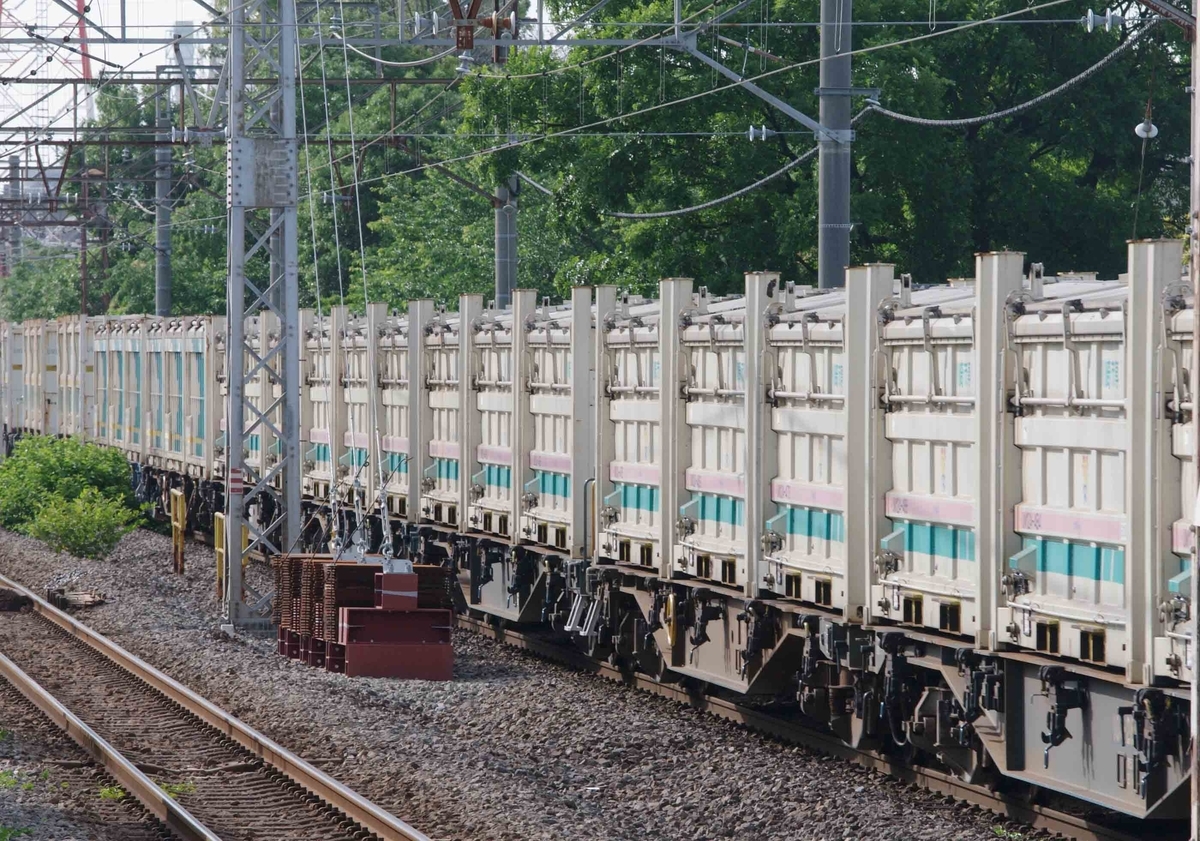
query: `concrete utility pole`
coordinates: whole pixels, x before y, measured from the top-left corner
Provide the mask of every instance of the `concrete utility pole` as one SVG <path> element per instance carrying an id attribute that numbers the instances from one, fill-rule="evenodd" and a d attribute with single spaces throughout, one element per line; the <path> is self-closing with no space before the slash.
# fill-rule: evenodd
<path id="1" fill-rule="evenodd" d="M 818 279 L 820 289 L 844 286 L 846 268 L 849 264 L 851 147 L 851 100 L 852 0 L 820 0 L 820 23 L 819 122 L 829 133 L 819 139 L 818 225 Z"/>
<path id="2" fill-rule="evenodd" d="M 849 260 L 851 147 L 853 137 L 850 112 L 852 95 L 870 93 L 877 96 L 879 91 L 851 88 L 851 36 L 852 0 L 820 0 L 820 34 L 819 119 L 815 120 L 760 87 L 699 49 L 698 38 L 705 30 L 744 7 L 745 3 L 738 3 L 720 14 L 712 21 L 676 37 L 671 45 L 682 50 L 813 132 L 819 143 L 818 259 L 818 281 L 821 288 L 842 287 Z"/>
<path id="3" fill-rule="evenodd" d="M 513 291 L 517 286 L 517 267 L 518 263 L 517 246 L 517 195 L 519 188 L 518 178 L 514 175 L 510 179 L 508 185 L 497 186 L 493 203 L 495 210 L 495 291 L 496 307 L 502 309 L 511 304 Z"/>
<path id="4" fill-rule="evenodd" d="M 155 312 L 156 316 L 170 316 L 172 302 L 171 226 L 171 212 L 170 197 L 172 182 L 172 154 L 170 128 L 172 115 L 169 100 L 169 87 L 159 87 L 155 95 L 156 139 L 159 144 L 155 148 Z"/>

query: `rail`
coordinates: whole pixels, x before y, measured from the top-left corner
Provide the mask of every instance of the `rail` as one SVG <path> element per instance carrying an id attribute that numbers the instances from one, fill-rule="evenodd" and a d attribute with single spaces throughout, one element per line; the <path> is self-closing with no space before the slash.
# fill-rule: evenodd
<path id="1" fill-rule="evenodd" d="M 111 745 L 59 702 L 7 657 L 0 653 L 0 674 L 24 697 L 75 741 L 127 791 L 131 793 L 147 810 L 185 841 L 221 841 L 215 835 Z"/>
<path id="2" fill-rule="evenodd" d="M 244 723 L 217 707 L 176 681 L 48 603 L 26 587 L 0 574 L 0 586 L 13 590 L 29 598 L 36 613 L 86 644 L 201 720 L 261 759 L 266 763 L 385 841 L 431 841 L 428 837 L 342 784 Z M 187 836 L 208 840 L 214 836 Z M 144 804 L 153 812 L 151 804 Z"/>

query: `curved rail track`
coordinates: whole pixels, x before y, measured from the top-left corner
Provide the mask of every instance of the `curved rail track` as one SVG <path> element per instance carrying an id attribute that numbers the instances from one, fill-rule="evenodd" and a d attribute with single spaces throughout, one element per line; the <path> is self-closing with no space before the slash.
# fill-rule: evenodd
<path id="1" fill-rule="evenodd" d="M 84 748 L 119 784 L 178 837 L 190 841 L 355 841 L 374 837 L 390 841 L 428 841 L 427 837 L 204 699 L 2 575 L 0 584 L 31 599 L 32 612 L 0 612 L 0 675 Z"/>
<path id="2" fill-rule="evenodd" d="M 872 769 L 919 788 L 958 799 L 1054 835 L 1079 841 L 1145 841 L 1151 830 L 1159 841 L 1183 841 L 1189 837 L 1185 824 L 1173 822 L 1155 824 L 1152 830 L 1122 816 L 1113 816 L 1113 823 L 1031 802 L 1019 796 L 968 783 L 938 770 L 913 766 L 880 754 L 857 750 L 803 722 L 778 713 L 725 698 L 692 691 L 686 685 L 662 683 L 644 674 L 627 672 L 554 641 L 541 634 L 524 632 L 484 621 L 477 617 L 459 614 L 459 627 L 565 665 L 594 673 L 614 681 L 698 709 L 788 743 L 800 745 Z"/>

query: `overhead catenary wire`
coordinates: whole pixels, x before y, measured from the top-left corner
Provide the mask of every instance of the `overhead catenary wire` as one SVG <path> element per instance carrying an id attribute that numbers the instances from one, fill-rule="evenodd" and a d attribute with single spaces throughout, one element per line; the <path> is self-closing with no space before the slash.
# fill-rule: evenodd
<path id="1" fill-rule="evenodd" d="M 442 166 L 475 160 L 518 148 L 608 125 L 620 121 L 695 101 L 719 93 L 741 87 L 748 82 L 755 82 L 797 69 L 820 64 L 821 57 L 793 63 L 732 82 L 667 101 L 650 105 L 621 114 L 553 132 L 535 135 L 490 148 L 415 166 L 356 182 L 359 186 L 380 182 Z M 1005 19 L 1063 5 L 1071 0 L 1048 0 L 1042 3 L 965 24 L 955 28 L 928 32 L 902 39 L 843 52 L 842 56 L 862 55 L 943 37 Z"/>
<path id="2" fill-rule="evenodd" d="M 228 12 L 193 26 L 187 33 L 178 33 L 169 40 L 140 54 L 119 67 L 113 76 L 103 77 L 96 86 L 88 89 L 81 100 L 65 104 L 54 117 L 48 118 L 43 130 L 47 130 L 72 111 L 77 109 L 95 98 L 117 78 L 117 74 L 124 72 L 140 61 L 168 49 L 210 26 L 219 25 L 227 18 Z M 230 8 L 243 7 L 249 5 L 249 0 L 244 1 Z"/>
<path id="3" fill-rule="evenodd" d="M 152 249 L 153 245 L 147 238 L 159 228 L 153 224 L 145 233 L 130 233 L 122 237 L 110 240 L 106 243 L 97 242 L 87 248 L 85 253 L 90 255 L 101 252 L 105 247 L 111 248 L 125 243 L 142 242 Z M 22 259 L 18 265 L 41 262 L 59 259 L 78 259 L 80 254 L 79 247 L 71 246 L 71 250 L 62 253 L 46 254 L 40 254 Z M 217 221 L 225 221 L 227 216 L 217 216 L 201 217 L 171 224 L 172 230 L 185 229 Z"/>
<path id="4" fill-rule="evenodd" d="M 886 117 L 900 122 L 929 127 L 954 128 L 963 128 L 975 126 L 1017 115 L 1033 108 L 1075 87 L 1098 73 L 1131 49 L 1142 37 L 1160 22 L 1160 18 L 1152 17 L 1142 26 L 1134 31 L 1113 50 L 1093 65 L 1054 88 L 1020 104 L 987 114 L 966 118 L 943 119 L 923 118 L 894 111 L 875 103 L 868 105 L 869 109 Z"/>
<path id="5" fill-rule="evenodd" d="M 457 52 L 457 48 L 451 48 L 435 55 L 421 59 L 409 61 L 397 61 L 378 58 L 348 43 L 344 38 L 340 38 L 343 48 L 355 53 L 369 60 L 373 63 L 389 67 L 400 68 L 413 68 L 427 65 L 448 57 Z"/>
<path id="6" fill-rule="evenodd" d="M 370 300 L 366 263 L 365 230 L 363 222 L 361 192 L 358 188 L 359 159 L 357 146 L 353 99 L 348 75 L 346 79 L 347 113 L 349 123 L 352 172 L 351 189 L 354 197 L 358 234 L 359 257 L 364 301 L 364 307 Z M 384 471 L 382 461 L 382 442 L 375 389 L 370 389 L 368 395 L 369 412 L 377 457 L 375 467 L 379 489 L 376 503 L 383 522 L 387 522 L 385 507 L 386 500 L 385 487 L 389 480 Z M 359 497 L 354 493 L 354 501 L 356 520 L 356 531 L 361 541 L 367 524 L 359 509 Z M 383 551 L 385 555 L 390 555 L 392 550 L 390 530 L 385 527 Z M 343 37 L 343 62 L 349 66 L 349 45 Z M 345 6 L 343 0 L 337 0 L 339 10 L 345 20 Z M 338 556 L 346 550 L 345 541 L 339 541 Z M 323 85 L 322 89 L 327 110 L 328 106 L 327 85 Z M 316 0 L 316 11 L 319 18 L 321 11 L 321 0 Z M 325 63 L 322 49 L 321 65 L 323 77 L 325 73 Z M 358 466 L 360 473 L 369 457 Z M 331 170 L 333 165 L 331 145 Z"/>
<path id="7" fill-rule="evenodd" d="M 1130 49 L 1143 35 L 1159 22 L 1159 18 L 1152 18 L 1146 25 L 1136 30 L 1114 50 L 1086 70 L 1056 87 L 1024 103 L 986 115 L 958 120 L 941 120 L 929 121 L 921 119 L 918 124 L 925 125 L 932 124 L 942 127 L 962 127 L 978 125 L 1016 115 L 1039 105 L 1071 89 L 1097 73 Z M 620 219 L 643 220 L 667 218 L 689 214 L 714 207 L 751 192 L 789 171 L 802 162 L 810 158 L 820 149 L 814 147 L 776 171 L 753 183 L 731 193 L 693 206 L 666 211 L 636 213 L 632 212 L 600 211 L 601 215 Z M 917 122 L 917 118 L 909 118 L 870 103 L 852 119 L 851 126 L 868 114 L 875 112 L 906 122 Z M 1143 158 L 1146 150 L 1143 142 Z"/>
<path id="8" fill-rule="evenodd" d="M 803 162 L 812 158 L 819 150 L 819 145 L 811 148 L 772 173 L 754 182 L 731 193 L 691 206 L 672 210 L 637 213 L 633 212 L 600 211 L 601 215 L 616 218 L 634 220 L 645 220 L 667 218 L 685 215 L 718 206 L 753 191 L 790 171 Z M 871 112 L 869 108 L 861 111 L 851 119 L 851 126 L 855 125 L 859 120 Z"/>
<path id="9" fill-rule="evenodd" d="M 336 209 L 330 214 L 334 233 L 336 269 L 339 305 L 344 311 L 345 305 L 345 290 L 344 286 L 340 226 Z M 317 31 L 319 64 L 322 82 L 321 89 L 327 127 L 329 120 L 328 78 L 325 57 L 325 46 L 323 37 L 319 29 Z M 330 192 L 336 196 L 337 188 L 332 139 L 326 131 L 326 146 L 329 163 Z M 336 501 L 338 490 L 338 482 L 334 479 L 338 465 L 333 462 L 331 452 L 330 461 L 331 479 L 328 490 L 330 512 L 336 511 Z M 334 539 L 337 543 L 339 556 L 343 548 L 344 538 L 335 515 L 331 526 Z M 331 329 L 329 338 L 332 353 L 332 343 L 340 340 Z M 320 0 L 317 0 L 316 8 L 317 18 L 321 15 Z M 361 470 L 361 465 L 354 478 L 355 483 Z M 298 67 L 302 67 L 303 62 L 298 62 Z M 310 186 L 309 201 L 312 195 Z"/>
<path id="10" fill-rule="evenodd" d="M 507 81 L 541 78 L 578 70 L 584 67 L 622 55 L 638 47 L 644 46 L 663 37 L 663 32 L 657 32 L 632 44 L 625 45 L 606 53 L 577 62 L 533 72 L 520 74 L 504 73 L 480 73 L 481 77 L 503 79 Z M 720 0 L 716 0 L 699 10 L 681 19 L 680 24 L 690 23 L 700 16 L 720 5 Z M 569 40 L 558 44 L 551 43 L 547 46 L 570 46 Z M 673 23 L 665 26 L 675 27 Z"/>

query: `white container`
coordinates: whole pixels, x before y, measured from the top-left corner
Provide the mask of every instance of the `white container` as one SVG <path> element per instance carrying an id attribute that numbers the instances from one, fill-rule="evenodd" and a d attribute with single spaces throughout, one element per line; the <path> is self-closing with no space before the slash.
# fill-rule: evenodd
<path id="1" fill-rule="evenodd" d="M 409 477 L 415 466 L 412 456 L 412 421 L 414 397 L 410 363 L 409 336 L 410 317 L 401 315 L 392 315 L 384 318 L 379 327 L 377 338 L 377 380 L 379 392 L 380 439 L 385 505 L 390 516 L 406 520 L 409 516 Z"/>
<path id="2" fill-rule="evenodd" d="M 514 501 L 523 490 L 514 485 L 514 450 L 517 422 L 528 422 L 526 418 L 517 419 L 516 395 L 528 377 L 528 361 L 522 353 L 519 360 L 514 358 L 514 345 L 525 338 L 515 336 L 513 310 L 501 313 L 488 311 L 469 327 L 473 334 L 474 354 L 469 363 L 472 404 L 468 410 L 478 418 L 479 443 L 464 461 L 469 472 L 469 503 L 464 527 L 466 531 L 490 535 L 506 541 L 514 540 L 517 523 L 514 513 Z M 523 323 L 517 330 L 524 330 Z"/>
<path id="3" fill-rule="evenodd" d="M 144 456 L 143 443 L 146 437 L 143 433 L 145 397 L 144 391 L 143 336 L 143 318 L 135 316 L 108 317 L 97 327 L 96 338 L 97 365 L 100 373 L 98 385 L 99 412 L 104 416 L 106 428 L 102 430 L 103 439 L 111 445 L 124 451 L 131 460 L 140 462 Z"/>
<path id="4" fill-rule="evenodd" d="M 328 502 L 342 473 L 337 469 L 343 448 L 345 415 L 342 399 L 341 377 L 343 344 L 340 338 L 345 320 L 345 308 L 335 306 L 326 315 L 312 317 L 301 334 L 305 346 L 306 364 L 302 367 L 304 418 L 302 434 L 306 432 L 303 462 L 304 470 L 303 493 L 321 502 Z"/>
<path id="5" fill-rule="evenodd" d="M 679 411 L 678 319 L 684 305 L 691 303 L 691 280 L 673 280 L 660 283 L 660 300 L 646 304 L 626 298 L 616 303 L 598 327 L 597 378 L 597 497 L 599 505 L 597 550 L 599 557 L 670 577 L 678 492 L 682 484 L 682 469 L 677 466 L 676 447 L 688 444 Z"/>
<path id="6" fill-rule="evenodd" d="M 520 536 L 523 541 L 566 553 L 571 557 L 585 557 L 594 539 L 588 532 L 595 526 L 587 520 L 595 505 L 595 494 L 588 491 L 589 479 L 595 476 L 594 415 L 595 367 L 592 363 L 596 339 L 590 288 L 574 288 L 570 302 L 558 307 L 533 308 L 532 294 L 514 297 L 514 312 L 524 328 L 516 405 L 519 419 L 515 440 L 517 468 L 515 477 L 523 491 L 515 502 L 520 513 Z M 597 295 L 601 300 L 614 298 L 610 290 Z"/>
<path id="7" fill-rule="evenodd" d="M 92 346 L 92 325 L 89 319 L 77 315 L 57 318 L 57 334 L 59 364 L 58 381 L 60 396 L 60 434 L 86 438 L 93 438 L 94 430 L 95 412 Z"/>
<path id="8" fill-rule="evenodd" d="M 420 515 L 423 520 L 444 528 L 459 529 L 469 507 L 470 495 L 469 471 L 474 458 L 472 454 L 479 443 L 479 420 L 474 391 L 471 386 L 475 334 L 472 327 L 483 314 L 482 297 L 477 295 L 463 295 L 458 314 L 440 312 L 432 316 L 423 329 L 425 336 L 422 368 L 428 407 L 428 431 L 422 435 L 427 461 L 422 466 Z"/>
<path id="9" fill-rule="evenodd" d="M 1161 576 L 1150 596 L 1158 598 L 1158 617 L 1161 623 L 1154 640 L 1154 672 L 1156 677 L 1192 681 L 1195 674 L 1194 654 L 1191 649 L 1192 622 L 1189 604 L 1192 562 L 1195 541 L 1192 525 L 1196 501 L 1197 479 L 1194 456 L 1195 440 L 1195 407 L 1189 374 L 1194 363 L 1193 330 L 1195 311 L 1188 303 L 1189 290 L 1183 284 L 1164 294 L 1165 324 L 1164 349 L 1166 409 L 1171 423 L 1170 446 L 1171 461 L 1178 469 L 1165 471 L 1158 488 L 1164 519 L 1170 522 L 1170 553 L 1164 553 Z"/>
<path id="10" fill-rule="evenodd" d="M 980 570 L 992 560 L 977 548 L 979 504 L 981 447 L 978 440 L 980 415 L 994 416 L 993 404 L 980 405 L 978 388 L 982 357 L 993 358 L 975 316 L 984 309 L 974 295 L 979 283 L 911 292 L 903 284 L 898 295 L 880 306 L 888 321 L 881 327 L 881 353 L 886 374 L 882 398 L 885 411 L 882 436 L 877 445 L 890 469 L 873 472 L 874 492 L 882 502 L 889 529 L 878 546 L 873 572 L 872 616 L 955 635 L 974 636 L 980 630 L 983 613 L 978 605 Z M 1010 255 L 1007 277 L 985 280 L 983 287 L 1006 282 L 1009 288 L 1020 288 L 1021 255 Z"/>
<path id="11" fill-rule="evenodd" d="M 846 608 L 846 413 L 847 370 L 843 343 L 844 293 L 839 289 L 824 294 L 811 290 L 794 290 L 778 322 L 770 327 L 767 341 L 773 370 L 766 370 L 765 394 L 770 401 L 768 434 L 774 438 L 775 463 L 764 465 L 769 480 L 763 588 L 780 596 L 838 610 Z"/>
<path id="12" fill-rule="evenodd" d="M 224 318 L 209 316 L 183 318 L 181 325 L 184 369 L 183 450 L 188 474 L 195 478 L 211 477 L 216 471 L 215 443 L 219 435 L 224 409 L 220 396 L 219 376 L 224 372 L 217 340 L 224 335 Z"/>
<path id="13" fill-rule="evenodd" d="M 339 460 L 340 473 L 343 477 L 341 498 L 354 501 L 360 511 L 371 511 L 376 503 L 376 485 L 380 478 L 378 452 L 380 442 L 378 422 L 379 402 L 375 372 L 377 323 L 382 320 L 384 309 L 383 305 L 369 305 L 367 314 L 348 317 L 341 332 L 340 403 L 345 413 Z"/>
<path id="14" fill-rule="evenodd" d="M 1162 413 L 1163 354 L 1156 349 L 1164 334 L 1162 292 L 1181 275 L 1179 242 L 1131 243 L 1129 282 L 1105 284 L 1102 292 L 1085 288 L 1045 303 L 1032 303 L 1011 323 L 1012 343 L 1020 361 L 1017 395 L 1016 443 L 1021 452 L 1022 495 L 1014 513 L 1014 527 L 1022 541 L 1021 551 L 1010 558 L 1000 639 L 1044 653 L 1126 670 L 1127 679 L 1137 683 L 1150 681 L 1160 588 L 1179 565 L 1171 550 L 1172 527 L 1178 515 L 1179 493 L 1167 494 L 1169 505 L 1160 504 L 1156 477 L 1179 475 L 1169 448 L 1171 420 Z"/>
<path id="15" fill-rule="evenodd" d="M 56 321 L 32 320 L 24 323 L 22 332 L 23 356 L 26 363 L 23 368 L 24 390 L 24 426 L 26 431 L 33 434 L 57 435 L 59 431 L 59 410 L 58 367 L 59 353 Z"/>

